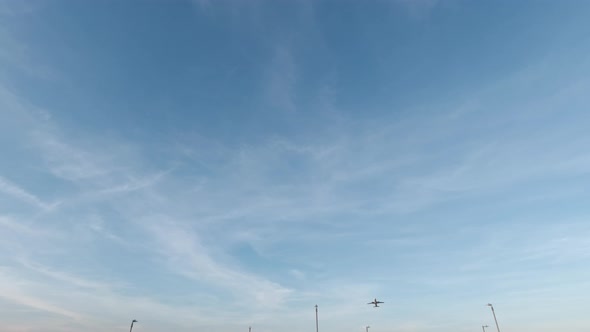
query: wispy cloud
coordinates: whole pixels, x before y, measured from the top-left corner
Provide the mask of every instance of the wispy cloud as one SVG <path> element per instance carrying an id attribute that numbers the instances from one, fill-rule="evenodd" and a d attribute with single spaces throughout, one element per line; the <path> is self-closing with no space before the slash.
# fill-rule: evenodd
<path id="1" fill-rule="evenodd" d="M 28 127 L 33 134 L 30 138 L 37 149 L 47 162 L 47 166 L 53 176 L 64 181 L 75 183 L 79 189 L 65 198 L 64 208 L 69 210 L 83 208 L 90 202 L 100 202 L 119 209 L 126 215 L 142 218 L 152 218 L 141 211 L 135 211 L 136 202 L 135 198 L 127 199 L 125 195 L 133 193 L 142 197 L 142 205 L 152 203 L 156 209 L 153 214 L 165 216 L 164 220 L 155 220 L 146 228 L 146 224 L 138 223 L 133 226 L 150 232 L 153 236 L 156 253 L 165 257 L 166 265 L 173 272 L 206 284 L 215 285 L 221 289 L 229 290 L 252 300 L 258 305 L 276 307 L 284 303 L 289 294 L 290 290 L 264 278 L 229 267 L 228 263 L 224 264 L 210 256 L 209 249 L 204 247 L 196 234 L 176 226 L 167 220 L 176 220 L 174 205 L 163 210 L 158 210 L 158 196 L 169 194 L 151 189 L 155 184 L 164 180 L 166 175 L 170 175 L 172 170 L 159 171 L 152 175 L 143 176 L 135 167 L 137 160 L 126 158 L 114 158 L 103 151 L 114 152 L 110 147 L 103 145 L 92 149 L 64 141 L 64 134 L 56 124 L 45 118 L 40 123 L 36 121 L 34 116 L 29 116 Z M 61 282 L 67 282 L 72 285 L 96 290 L 100 284 L 85 281 L 59 270 L 30 263 L 26 260 L 19 262 L 27 269 Z M 47 205 L 35 196 L 2 179 L 2 190 L 18 198 L 40 206 Z M 121 237 L 106 228 L 102 222 L 89 224 L 92 230 L 121 244 L 126 243 Z M 15 99 L 21 109 L 19 112 L 28 112 L 28 106 Z M 186 210 L 184 199 L 176 206 Z M 26 231 L 12 222 L 7 226 Z M 69 231 L 76 230 L 68 226 Z"/>
<path id="2" fill-rule="evenodd" d="M 51 172 L 56 176 L 70 181 L 74 181 L 99 177 L 109 171 L 100 166 L 100 161 L 94 156 L 84 150 L 77 149 L 72 146 L 45 132 L 34 138 L 39 142 L 39 147 L 46 158 Z"/>
<path id="3" fill-rule="evenodd" d="M 295 60 L 290 50 L 284 46 L 277 46 L 275 50 L 266 73 L 267 79 L 265 88 L 267 97 L 271 106 L 279 110 L 284 111 L 293 112 L 297 110 L 296 95 L 296 91 L 297 73 Z"/>
<path id="4" fill-rule="evenodd" d="M 33 194 L 29 192 L 15 184 L 0 176 L 0 192 L 31 205 L 35 206 L 43 210 L 50 210 L 60 203 L 52 203 L 50 204 L 45 202 Z"/>
<path id="5" fill-rule="evenodd" d="M 70 327 L 74 325 L 89 331 L 97 331 L 107 328 L 123 328 L 119 322 L 127 322 L 129 317 L 141 317 L 144 322 L 150 321 L 148 329 L 175 326 L 181 330 L 186 330 L 189 326 L 210 324 L 216 320 L 216 312 L 202 312 L 200 308 L 189 306 L 180 307 L 160 302 L 144 296 L 128 296 L 115 292 L 109 285 L 62 272 L 53 271 L 43 266 L 33 263 L 26 263 L 33 267 L 33 271 L 49 278 L 41 282 L 33 280 L 29 272 L 13 269 L 0 269 L 1 291 L 0 297 L 14 304 L 54 315 L 65 317 Z M 48 331 L 60 330 L 59 324 L 64 321 L 50 317 L 46 318 L 39 318 L 35 320 L 48 325 Z M 27 322 L 14 323 L 14 329 L 27 328 Z"/>
<path id="6" fill-rule="evenodd" d="M 32 262 L 26 259 L 18 259 L 18 261 L 22 266 L 34 272 L 53 279 L 60 282 L 69 284 L 78 287 L 93 289 L 107 289 L 113 287 L 109 284 L 86 280 L 79 277 L 68 274 L 61 271 L 54 270 L 45 266 Z"/>
<path id="7" fill-rule="evenodd" d="M 111 194 L 122 193 L 127 193 L 144 189 L 152 186 L 156 184 L 172 171 L 168 170 L 166 171 L 160 171 L 155 174 L 146 176 L 141 178 L 131 178 L 125 183 L 97 191 L 99 195 Z"/>
<path id="8" fill-rule="evenodd" d="M 231 290 L 232 297 L 240 297 L 240 293 L 247 299 L 250 305 L 274 307 L 283 304 L 291 290 L 258 276 L 244 272 L 221 263 L 212 257 L 208 249 L 202 245 L 196 234 L 187 229 L 170 222 L 159 222 L 150 227 L 157 244 L 156 249 L 166 260 L 170 269 L 174 272 L 196 280 L 213 284 Z"/>
<path id="9" fill-rule="evenodd" d="M 83 316 L 75 312 L 55 304 L 31 295 L 22 292 L 18 289 L 19 285 L 25 284 L 22 280 L 16 281 L 4 271 L 0 270 L 0 279 L 2 282 L 0 297 L 15 303 L 21 305 L 58 315 L 77 320 L 83 319 Z"/>
<path id="10" fill-rule="evenodd" d="M 23 222 L 18 222 L 15 218 L 6 216 L 0 215 L 0 225 L 8 229 L 16 232 L 20 235 L 36 237 L 52 237 L 60 235 L 58 233 L 50 230 L 46 228 L 39 227 L 39 225 L 35 225 L 27 224 Z"/>

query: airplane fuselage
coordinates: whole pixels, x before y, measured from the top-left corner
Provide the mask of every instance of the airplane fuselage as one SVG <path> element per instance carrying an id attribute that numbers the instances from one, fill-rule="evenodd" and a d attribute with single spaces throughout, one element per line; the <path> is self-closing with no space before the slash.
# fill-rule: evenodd
<path id="1" fill-rule="evenodd" d="M 367 303 L 368 304 L 373 304 L 374 307 L 379 307 L 379 305 L 377 305 L 385 302 L 378 301 L 375 297 L 374 301 Z"/>

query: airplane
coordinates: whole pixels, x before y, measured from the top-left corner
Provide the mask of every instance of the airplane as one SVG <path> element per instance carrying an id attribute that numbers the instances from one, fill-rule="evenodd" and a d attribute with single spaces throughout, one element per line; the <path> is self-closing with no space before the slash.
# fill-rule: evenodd
<path id="1" fill-rule="evenodd" d="M 379 304 L 385 303 L 380 301 L 378 301 L 375 297 L 374 301 L 367 303 L 368 304 L 373 304 L 375 308 L 376 307 L 379 307 L 378 303 Z"/>

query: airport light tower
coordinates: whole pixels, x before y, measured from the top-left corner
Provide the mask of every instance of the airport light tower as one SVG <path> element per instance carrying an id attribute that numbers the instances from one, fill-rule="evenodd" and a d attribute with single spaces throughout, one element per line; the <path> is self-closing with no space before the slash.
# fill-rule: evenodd
<path id="1" fill-rule="evenodd" d="M 316 332 L 319 332 L 318 316 L 318 306 L 316 303 L 315 307 L 315 311 L 316 325 Z"/>
<path id="2" fill-rule="evenodd" d="M 493 305 L 490 303 L 489 303 L 486 305 L 490 307 L 493 314 L 493 315 L 497 329 L 497 332 L 501 332 L 500 331 L 497 320 L 495 313 L 495 311 Z"/>
<path id="3" fill-rule="evenodd" d="M 369 326 L 364 327 L 366 328 L 366 332 L 368 332 L 368 329 L 371 327 Z"/>

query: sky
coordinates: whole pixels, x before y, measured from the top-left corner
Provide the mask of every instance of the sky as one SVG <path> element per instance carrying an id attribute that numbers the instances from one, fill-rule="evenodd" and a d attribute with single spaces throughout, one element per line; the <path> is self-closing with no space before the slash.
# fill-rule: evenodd
<path id="1" fill-rule="evenodd" d="M 587 331 L 590 288 L 590 47 L 589 1 L 331 0 L 252 0 L 0 1 L 0 324 L 5 332 L 126 331 L 132 319 L 138 320 L 132 331 L 206 331 L 315 332 L 315 304 L 318 308 L 320 331 L 382 332 L 479 331 L 484 324 L 494 331 L 494 319 L 487 303 L 493 303 L 501 331 Z M 379 309 L 365 304 L 375 298 L 385 302 Z"/>

